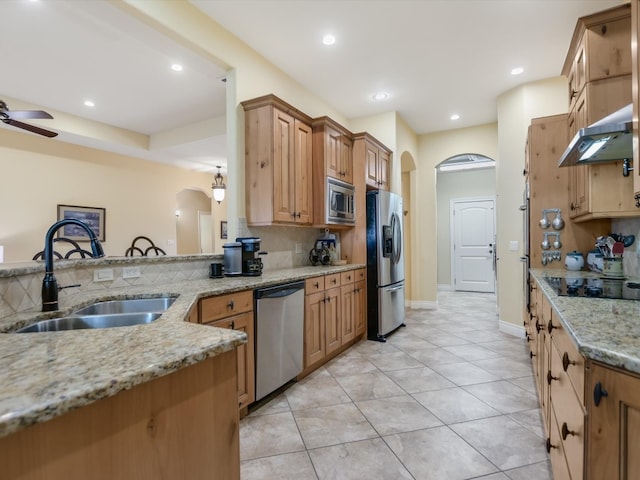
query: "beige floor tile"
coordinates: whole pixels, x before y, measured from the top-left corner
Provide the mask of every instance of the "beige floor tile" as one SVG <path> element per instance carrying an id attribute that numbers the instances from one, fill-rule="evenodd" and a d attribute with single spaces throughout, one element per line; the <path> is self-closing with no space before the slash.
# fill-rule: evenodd
<path id="1" fill-rule="evenodd" d="M 307 409 L 294 412 L 295 419 L 307 449 L 310 449 L 378 437 L 376 432 L 353 403 L 348 404 L 329 406 Z"/>
<path id="2" fill-rule="evenodd" d="M 542 415 L 539 407 L 534 409 L 515 413 L 509 415 L 510 418 L 542 438 L 546 440 L 546 435 L 544 431 Z"/>
<path id="3" fill-rule="evenodd" d="M 506 474 L 510 480 L 553 480 L 553 477 L 551 465 L 549 461 L 546 461 L 507 471 Z"/>
<path id="4" fill-rule="evenodd" d="M 451 425 L 450 427 L 471 445 L 502 470 L 511 469 L 543 461 L 548 458 L 541 438 L 506 416 L 499 416 Z"/>
<path id="5" fill-rule="evenodd" d="M 513 378 L 508 379 L 508 381 L 532 393 L 537 395 L 537 388 L 535 382 L 535 376 L 531 375 L 521 377 Z"/>
<path id="6" fill-rule="evenodd" d="M 460 363 L 465 361 L 464 359 L 440 347 L 435 347 L 431 348 L 415 350 L 408 348 L 407 353 L 420 362 L 425 365 L 432 368 L 437 365 L 442 365 L 454 363 Z"/>
<path id="7" fill-rule="evenodd" d="M 318 479 L 308 454 L 306 451 L 294 453 L 274 456 L 245 461 L 241 462 L 241 480 L 264 480 L 268 479 L 289 480 L 316 480 Z"/>
<path id="8" fill-rule="evenodd" d="M 385 443 L 381 439 L 367 440 L 310 450 L 310 455 L 320 480 L 361 480 L 365 479 L 388 480 L 414 479 Z"/>
<path id="9" fill-rule="evenodd" d="M 446 424 L 456 423 L 499 415 L 501 413 L 459 387 L 454 388 L 413 394 L 413 397 L 443 422 Z"/>
<path id="10" fill-rule="evenodd" d="M 442 422 L 423 406 L 409 395 L 398 396 L 379 399 L 356 402 L 356 405 L 380 435 L 387 435 L 395 433 L 400 433 L 429 428 L 442 425 Z"/>
<path id="11" fill-rule="evenodd" d="M 353 401 L 381 398 L 385 397 L 401 395 L 406 393 L 382 372 L 377 370 L 369 373 L 341 377 L 337 377 L 336 380 Z"/>
<path id="12" fill-rule="evenodd" d="M 494 408 L 501 413 L 505 414 L 534 409 L 538 407 L 538 400 L 536 395 L 506 381 L 499 381 L 495 382 L 464 386 L 465 390 Z"/>
<path id="13" fill-rule="evenodd" d="M 414 358 L 402 351 L 396 351 L 398 352 L 384 353 L 380 353 L 368 356 L 369 361 L 382 371 L 399 370 L 399 369 L 423 367 L 424 365 L 422 364 Z"/>
<path id="14" fill-rule="evenodd" d="M 412 432 L 392 435 L 383 437 L 385 441 L 412 475 L 417 479 L 426 480 L 459 480 L 472 478 L 496 472 L 497 468 L 447 427 L 443 426 Z"/>
<path id="15" fill-rule="evenodd" d="M 447 351 L 450 352 L 466 361 L 475 361 L 488 359 L 498 357 L 502 356 L 501 355 L 491 350 L 475 344 L 468 345 L 462 345 L 446 347 L 442 347 Z"/>
<path id="16" fill-rule="evenodd" d="M 431 367 L 437 372 L 458 386 L 462 386 L 495 381 L 499 380 L 498 377 L 469 362 L 465 362 L 461 363 L 458 363 L 442 365 L 435 365 Z"/>
<path id="17" fill-rule="evenodd" d="M 366 358 L 359 354 L 356 356 L 341 356 L 329 362 L 325 367 L 330 374 L 335 377 L 352 375 L 378 371 L 378 368 Z"/>
<path id="18" fill-rule="evenodd" d="M 408 393 L 413 393 L 454 387 L 455 385 L 428 367 L 416 368 L 397 370 L 386 372 L 387 376 Z"/>
<path id="19" fill-rule="evenodd" d="M 512 358 L 502 356 L 500 357 L 481 360 L 474 360 L 473 363 L 477 366 L 493 374 L 502 379 L 506 379 L 522 377 L 528 375 L 532 375 L 533 371 L 530 360 L 522 352 L 521 354 Z"/>
<path id="20" fill-rule="evenodd" d="M 251 416 L 244 418 L 240 426 L 240 460 L 248 460 L 258 458 L 306 450 L 291 411 L 269 415 Z"/>
<path id="21" fill-rule="evenodd" d="M 283 393 L 267 402 L 256 407 L 251 410 L 250 416 L 254 416 L 286 412 L 291 410 L 285 394 Z"/>
<path id="22" fill-rule="evenodd" d="M 332 376 L 325 371 L 326 374 L 306 378 L 286 390 L 285 395 L 292 410 L 297 410 L 327 405 L 332 405 L 351 402 L 349 397 Z"/>

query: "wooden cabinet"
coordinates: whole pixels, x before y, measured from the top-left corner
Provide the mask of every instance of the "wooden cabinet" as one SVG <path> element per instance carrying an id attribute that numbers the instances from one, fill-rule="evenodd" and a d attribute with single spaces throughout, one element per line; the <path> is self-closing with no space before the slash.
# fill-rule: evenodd
<path id="1" fill-rule="evenodd" d="M 273 95 L 269 95 L 241 103 L 245 112 L 245 148 L 246 206 L 247 224 L 252 225 L 292 224 L 307 225 L 312 224 L 312 135 L 311 118 Z"/>
<path id="2" fill-rule="evenodd" d="M 354 304 L 355 308 L 354 312 L 355 330 L 356 339 L 365 333 L 367 324 L 366 288 L 366 280 L 359 280 L 355 282 L 355 295 Z"/>
<path id="3" fill-rule="evenodd" d="M 326 356 L 340 348 L 342 344 L 342 325 L 340 299 L 340 274 L 333 274 L 325 276 L 325 338 Z"/>
<path id="4" fill-rule="evenodd" d="M 606 478 L 628 480 L 640 478 L 640 457 L 637 452 L 640 441 L 640 376 L 593 362 L 591 366 L 588 394 L 589 400 L 589 436 L 588 469 L 590 479 L 602 479 Z"/>
<path id="5" fill-rule="evenodd" d="M 125 479 L 149 480 L 186 478 L 192 480 L 211 479 L 213 471 L 217 479 L 240 480 L 239 417 L 235 398 L 236 384 L 236 354 L 232 350 L 134 387 L 47 421 L 30 426 L 14 434 L 0 438 L 0 461 L 2 465 L 2 480 L 31 480 L 54 479 L 77 480 L 102 480 Z"/>
<path id="6" fill-rule="evenodd" d="M 255 401 L 255 369 L 254 346 L 255 342 L 253 306 L 253 291 L 244 291 L 235 293 L 201 299 L 199 305 L 199 313 L 200 323 L 220 328 L 228 328 L 245 332 L 248 339 L 247 343 L 237 348 L 237 386 L 238 404 L 242 416 L 246 415 L 248 406 Z"/>
<path id="7" fill-rule="evenodd" d="M 640 40 L 640 0 L 631 0 L 632 20 L 631 18 L 632 54 L 632 82 L 633 116 L 634 120 L 640 118 L 640 48 L 637 47 Z M 640 142 L 639 121 L 633 121 L 633 165 L 634 169 L 632 173 L 634 188 L 634 194 L 636 205 L 640 205 Z"/>
<path id="8" fill-rule="evenodd" d="M 355 338 L 356 334 L 355 323 L 356 295 L 354 283 L 355 275 L 355 271 L 349 271 L 341 274 L 340 300 L 341 310 L 341 345 L 347 344 Z"/>
<path id="9" fill-rule="evenodd" d="M 374 137 L 365 132 L 354 135 L 354 155 L 362 155 L 365 159 L 365 178 L 367 188 L 385 190 L 389 190 L 390 182 L 390 173 L 391 151 Z"/>

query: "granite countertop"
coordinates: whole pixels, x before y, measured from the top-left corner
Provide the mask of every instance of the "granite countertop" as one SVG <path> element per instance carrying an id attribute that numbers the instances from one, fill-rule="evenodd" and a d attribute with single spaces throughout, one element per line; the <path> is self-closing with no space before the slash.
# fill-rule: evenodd
<path id="1" fill-rule="evenodd" d="M 202 279 L 170 284 L 111 289 L 108 294 L 89 294 L 75 296 L 73 305 L 62 305 L 64 310 L 47 314 L 40 312 L 27 312 L 0 320 L 0 343 L 0 437 L 8 435 L 33 424 L 45 421 L 122 391 L 233 349 L 247 341 L 243 332 L 190 323 L 185 320 L 200 298 L 283 283 L 363 267 L 363 264 L 330 267 L 304 267 L 265 272 L 261 277 L 228 277 L 221 279 Z M 37 333 L 13 334 L 13 330 L 42 318 L 63 316 L 78 308 L 96 301 L 149 296 L 178 295 L 177 301 L 158 319 L 150 324 L 118 328 Z"/>
<path id="2" fill-rule="evenodd" d="M 577 346 L 579 351 L 584 357 L 640 374 L 640 301 L 580 297 L 558 296 L 544 279 L 545 276 L 566 277 L 600 278 L 597 274 L 589 272 L 572 272 L 565 270 L 554 270 L 533 269 L 529 271 L 536 280 Z"/>

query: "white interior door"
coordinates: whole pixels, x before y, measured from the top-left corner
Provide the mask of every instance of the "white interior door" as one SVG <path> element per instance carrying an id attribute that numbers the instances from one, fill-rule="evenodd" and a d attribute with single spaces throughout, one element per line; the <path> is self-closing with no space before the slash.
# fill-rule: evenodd
<path id="1" fill-rule="evenodd" d="M 198 211 L 198 221 L 199 239 L 200 253 L 213 253 L 213 240 L 212 215 L 208 212 Z"/>
<path id="2" fill-rule="evenodd" d="M 479 292 L 495 292 L 495 272 L 494 268 L 495 236 L 495 214 L 494 210 L 495 200 L 484 198 L 483 199 L 453 200 L 451 205 L 452 213 L 452 239 L 453 281 L 455 290 Z"/>

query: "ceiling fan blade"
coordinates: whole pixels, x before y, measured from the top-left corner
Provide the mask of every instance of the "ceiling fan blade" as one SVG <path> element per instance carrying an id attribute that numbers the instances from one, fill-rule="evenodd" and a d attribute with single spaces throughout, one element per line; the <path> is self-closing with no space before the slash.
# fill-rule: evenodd
<path id="1" fill-rule="evenodd" d="M 32 110 L 34 111 L 24 110 L 7 110 L 4 112 L 9 118 L 16 119 L 53 119 L 53 117 L 48 113 L 44 111 Z"/>
<path id="2" fill-rule="evenodd" d="M 2 119 L 3 123 L 11 125 L 31 132 L 51 138 L 56 136 L 59 134 L 36 126 L 31 125 L 21 122 L 8 118 L 10 119 Z"/>

